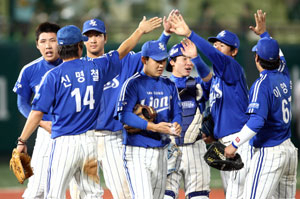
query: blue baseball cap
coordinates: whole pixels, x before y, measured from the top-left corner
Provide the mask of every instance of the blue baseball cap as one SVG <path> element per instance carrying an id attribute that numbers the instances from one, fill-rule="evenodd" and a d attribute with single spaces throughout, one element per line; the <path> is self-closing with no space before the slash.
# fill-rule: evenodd
<path id="1" fill-rule="evenodd" d="M 106 30 L 104 22 L 98 19 L 93 19 L 85 21 L 83 25 L 83 29 L 82 34 L 83 34 L 91 30 L 94 30 L 104 34 L 106 34 Z"/>
<path id="2" fill-rule="evenodd" d="M 279 57 L 279 45 L 277 41 L 271 38 L 263 37 L 265 38 L 261 38 L 258 42 L 257 45 L 256 45 L 252 48 L 252 52 L 256 52 L 256 55 L 257 53 L 259 57 L 265 60 L 270 61 L 277 60 Z"/>
<path id="3" fill-rule="evenodd" d="M 209 36 L 208 41 L 213 43 L 217 41 L 219 41 L 235 48 L 239 48 L 240 43 L 239 39 L 236 34 L 233 33 L 227 30 L 225 30 L 221 31 L 216 37 L 210 37 Z"/>
<path id="4" fill-rule="evenodd" d="M 149 41 L 148 41 L 143 44 L 141 52 L 142 56 L 147 57 L 149 57 L 156 61 L 160 61 L 165 59 L 169 57 L 168 56 L 166 44 L 162 43 L 164 42 L 153 40 Z"/>
<path id="5" fill-rule="evenodd" d="M 182 51 L 181 53 L 181 48 L 183 48 L 182 44 L 180 42 L 179 44 L 175 44 L 169 51 L 169 57 L 168 61 L 169 61 L 166 67 L 166 69 L 168 72 L 172 72 L 172 65 L 170 63 L 171 59 L 176 57 L 179 56 L 183 56 Z"/>
<path id="6" fill-rule="evenodd" d="M 82 41 L 87 41 L 88 39 L 89 38 L 81 34 L 81 32 L 79 28 L 73 25 L 69 25 L 59 29 L 59 31 L 57 33 L 57 37 L 58 45 L 70 45 L 75 44 Z"/>

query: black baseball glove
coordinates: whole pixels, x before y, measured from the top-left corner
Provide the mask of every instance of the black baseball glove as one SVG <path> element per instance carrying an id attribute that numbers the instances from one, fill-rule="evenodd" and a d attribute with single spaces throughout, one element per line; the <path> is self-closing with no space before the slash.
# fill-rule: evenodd
<path id="1" fill-rule="evenodd" d="M 214 138 L 214 132 L 213 134 L 214 128 L 214 123 L 211 113 L 209 113 L 205 116 L 204 116 L 200 130 L 203 134 L 204 133 L 207 137 L 210 136 Z"/>
<path id="2" fill-rule="evenodd" d="M 244 164 L 242 161 L 241 156 L 237 153 L 236 153 L 234 158 L 226 158 L 224 155 L 224 151 L 226 146 L 219 142 L 215 142 L 211 144 L 204 156 L 204 158 L 207 164 L 210 166 L 219 170 L 227 171 L 240 170 L 242 167 L 243 169 Z"/>
<path id="3" fill-rule="evenodd" d="M 155 119 L 157 114 L 154 108 L 153 107 L 139 104 L 136 104 L 133 110 L 133 114 L 134 113 L 141 118 L 149 122 L 153 122 Z M 123 127 L 125 128 L 127 132 L 132 133 L 137 133 L 143 131 L 140 129 L 129 126 L 125 124 Z"/>

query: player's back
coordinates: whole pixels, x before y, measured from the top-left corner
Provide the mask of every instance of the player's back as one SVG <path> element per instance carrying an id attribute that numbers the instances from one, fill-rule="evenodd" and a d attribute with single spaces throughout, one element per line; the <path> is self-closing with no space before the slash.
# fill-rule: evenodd
<path id="1" fill-rule="evenodd" d="M 249 106 L 248 111 L 250 112 L 252 107 L 256 106 L 260 106 L 261 111 L 257 113 L 265 119 L 265 124 L 251 141 L 250 143 L 257 147 L 262 146 L 274 146 L 279 144 L 291 137 L 291 131 L 290 127 L 291 121 L 291 84 L 290 79 L 288 75 L 277 70 L 264 70 L 261 74 L 261 76 L 252 87 L 250 91 L 250 99 L 252 99 L 252 102 Z M 257 98 L 259 102 L 263 102 L 258 98 L 264 98 L 264 102 L 255 104 L 255 98 Z"/>
<path id="2" fill-rule="evenodd" d="M 42 95 L 35 97 L 35 103 L 40 99 L 40 105 L 45 104 L 45 110 L 49 110 L 49 106 L 53 105 L 53 109 L 52 114 L 53 114 L 52 137 L 53 138 L 63 135 L 71 135 L 83 133 L 94 128 L 96 123 L 96 119 L 100 108 L 100 100 L 102 93 L 104 83 L 105 75 L 101 69 L 93 62 L 89 62 L 77 59 L 69 61 L 63 63 L 58 67 L 50 71 L 42 82 L 41 89 Z M 48 92 L 48 97 L 44 94 Z M 50 87 L 52 83 L 54 87 Z M 49 102 L 55 102 L 52 104 Z"/>

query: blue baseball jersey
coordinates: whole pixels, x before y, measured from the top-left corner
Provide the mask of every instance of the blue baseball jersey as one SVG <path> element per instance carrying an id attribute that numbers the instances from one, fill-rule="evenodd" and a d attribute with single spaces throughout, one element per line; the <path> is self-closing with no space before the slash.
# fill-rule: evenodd
<path id="1" fill-rule="evenodd" d="M 265 70 L 260 73 L 260 78 L 258 78 L 252 86 L 250 90 L 249 105 L 247 111 L 248 114 L 256 114 L 260 116 L 264 119 L 264 125 L 260 128 L 255 136 L 250 140 L 250 144 L 255 147 L 269 147 L 279 145 L 287 139 L 291 137 L 291 98 L 291 94 L 292 84 L 288 72 L 285 60 L 282 56 L 279 69 L 273 70 Z"/>
<path id="2" fill-rule="evenodd" d="M 28 101 L 30 101 L 39 88 L 39 85 L 45 73 L 62 63 L 62 59 L 58 59 L 54 62 L 48 62 L 42 57 L 39 58 L 31 62 L 23 67 L 20 73 L 17 81 L 14 86 L 13 91 L 24 98 Z M 46 114 L 42 117 L 44 121 L 51 121 L 52 119 L 52 115 L 50 114 Z"/>
<path id="3" fill-rule="evenodd" d="M 141 52 L 135 53 L 132 51 L 126 55 L 121 61 L 122 67 L 121 72 L 114 77 L 111 81 L 107 82 L 104 86 L 103 92 L 101 100 L 101 107 L 97 121 L 96 130 L 102 130 L 117 131 L 122 129 L 123 127 L 119 120 L 113 119 L 116 103 L 122 86 L 125 81 L 130 77 L 137 72 L 142 70 L 143 66 L 141 59 Z M 88 60 L 90 58 L 84 58 Z"/>
<path id="4" fill-rule="evenodd" d="M 194 42 L 198 49 L 213 63 L 213 67 L 214 75 L 212 79 L 209 98 L 210 104 L 211 112 L 215 125 L 214 130 L 214 134 L 217 139 L 221 138 L 234 133 L 239 132 L 244 125 L 247 121 L 249 116 L 245 113 L 247 109 L 248 105 L 248 88 L 246 82 L 244 71 L 241 65 L 233 58 L 220 52 L 220 51 L 215 48 L 207 41 L 195 33 L 193 31 L 189 39 Z"/>
<path id="5" fill-rule="evenodd" d="M 115 108 L 121 88 L 123 84 L 127 79 L 143 69 L 143 64 L 141 60 L 141 52 L 136 53 L 132 51 L 121 60 L 122 68 L 120 73 L 116 75 L 113 79 L 105 84 L 101 100 L 101 107 L 97 121 L 96 130 L 107 130 L 115 132 L 123 129 L 123 124 L 119 120 L 115 120 L 114 117 Z M 167 43 L 170 37 L 162 34 L 158 40 Z M 85 56 L 84 60 L 93 60 L 90 58 Z"/>
<path id="6" fill-rule="evenodd" d="M 174 121 L 175 116 L 181 115 L 182 110 L 181 107 L 181 102 L 179 98 L 177 89 L 174 83 L 169 79 L 165 77 L 159 77 L 155 78 L 147 76 L 144 72 L 136 74 L 127 80 L 124 84 L 121 91 L 118 103 L 117 112 L 133 112 L 133 109 L 136 104 L 139 104 L 151 106 L 156 110 L 157 116 L 154 123 L 165 122 L 176 122 L 181 123 L 181 121 Z M 168 135 L 144 130 L 140 133 L 132 134 L 128 133 L 124 128 L 123 131 L 123 144 L 128 145 L 146 147 L 162 147 L 168 144 L 170 140 Z"/>
<path id="7" fill-rule="evenodd" d="M 37 110 L 46 113 L 50 112 L 50 107 L 53 107 L 51 114 L 53 115 L 52 132 L 51 137 L 54 138 L 61 136 L 81 134 L 89 130 L 95 129 L 96 123 L 100 108 L 100 100 L 102 95 L 104 84 L 111 80 L 116 74 L 120 73 L 121 65 L 118 52 L 116 50 L 111 52 L 91 61 L 87 61 L 79 59 L 64 62 L 59 66 L 49 71 L 45 76 L 41 83 L 40 89 L 35 96 L 33 102 L 33 110 Z"/>

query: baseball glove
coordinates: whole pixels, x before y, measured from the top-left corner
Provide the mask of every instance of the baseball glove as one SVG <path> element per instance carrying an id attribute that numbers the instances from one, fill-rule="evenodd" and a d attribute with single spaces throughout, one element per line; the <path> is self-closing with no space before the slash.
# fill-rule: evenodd
<path id="1" fill-rule="evenodd" d="M 214 123 L 211 113 L 207 114 L 203 119 L 202 124 L 200 130 L 203 134 L 204 133 L 207 137 L 210 136 L 214 138 L 214 132 L 213 134 L 214 127 Z"/>
<path id="2" fill-rule="evenodd" d="M 154 108 L 153 107 L 139 104 L 136 104 L 133 110 L 133 114 L 134 113 L 141 118 L 149 122 L 153 122 L 155 119 L 157 114 Z M 129 126 L 125 124 L 124 127 L 128 133 L 137 133 L 141 131 L 141 129 L 136 128 Z"/>
<path id="3" fill-rule="evenodd" d="M 100 179 L 98 173 L 98 164 L 96 159 L 89 159 L 91 160 L 86 160 L 84 165 L 83 168 L 84 173 L 91 179 L 98 184 L 100 183 Z"/>
<path id="4" fill-rule="evenodd" d="M 204 158 L 207 164 L 210 166 L 219 170 L 227 171 L 240 170 L 244 165 L 242 161 L 241 156 L 237 153 L 236 153 L 234 158 L 226 158 L 224 155 L 224 151 L 226 146 L 219 142 L 215 142 L 211 144 L 204 156 Z"/>
<path id="5" fill-rule="evenodd" d="M 12 153 L 12 157 L 10 161 L 10 168 L 13 172 L 19 182 L 19 183 L 23 184 L 26 179 L 33 175 L 33 171 L 30 165 L 31 157 L 26 153 L 21 152 L 23 153 L 18 152 L 16 148 L 15 148 Z"/>

